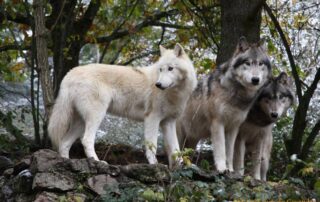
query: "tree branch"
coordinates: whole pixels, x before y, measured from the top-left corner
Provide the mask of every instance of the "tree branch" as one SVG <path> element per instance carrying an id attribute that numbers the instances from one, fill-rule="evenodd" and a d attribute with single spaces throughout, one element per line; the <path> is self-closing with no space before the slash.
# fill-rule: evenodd
<path id="1" fill-rule="evenodd" d="M 26 46 L 15 44 L 8 44 L 10 45 L 5 45 L 0 47 L 0 52 L 11 50 L 27 50 L 31 49 L 31 46 L 30 45 Z"/>
<path id="2" fill-rule="evenodd" d="M 6 20 L 17 23 L 22 24 L 28 25 L 31 26 L 33 22 L 34 21 L 30 18 L 20 14 L 16 13 L 15 14 L 14 16 L 11 15 L 6 11 L 2 8 L 0 10 L 0 22 L 4 22 L 2 21 Z"/>
<path id="3" fill-rule="evenodd" d="M 181 29 L 191 29 L 192 27 L 193 26 L 189 26 L 177 25 L 168 23 L 160 22 L 155 22 L 151 24 L 154 26 L 159 26 L 168 28 Z"/>
<path id="4" fill-rule="evenodd" d="M 81 19 L 75 23 L 76 32 L 81 33 L 78 35 L 84 35 L 88 30 L 92 24 L 93 21 L 99 9 L 101 4 L 101 0 L 94 0 L 92 1 L 91 1 L 86 11 Z"/>
<path id="5" fill-rule="evenodd" d="M 304 98 L 307 99 L 309 105 L 309 103 L 313 95 L 315 90 L 316 90 L 318 83 L 320 79 L 320 66 L 317 70 L 316 75 L 315 73 L 314 79 L 310 86 L 308 88 L 306 92 L 305 93 Z"/>
<path id="6" fill-rule="evenodd" d="M 98 37 L 96 41 L 99 43 L 104 43 L 109 42 L 113 40 L 121 38 L 135 33 L 141 30 L 141 29 L 145 27 L 154 25 L 157 21 L 164 17 L 175 15 L 179 12 L 178 11 L 177 9 L 173 9 L 168 11 L 160 12 L 155 13 L 154 15 L 147 18 L 142 22 L 133 27 L 133 29 L 129 30 L 119 30 L 110 34 L 109 36 L 99 37 Z"/>
<path id="7" fill-rule="evenodd" d="M 129 64 L 138 59 L 144 58 L 145 57 L 151 54 L 159 54 L 159 50 L 152 50 L 154 51 L 149 51 L 149 52 L 138 55 L 134 57 L 133 57 L 127 61 L 119 64 L 119 65 L 123 65 L 125 66 Z"/>
<path id="8" fill-rule="evenodd" d="M 317 122 L 310 133 L 305 142 L 303 145 L 302 150 L 299 157 L 300 159 L 304 160 L 306 159 L 311 147 L 312 147 L 313 144 L 315 139 L 319 134 L 320 128 L 320 120 L 317 121 Z"/>
<path id="9" fill-rule="evenodd" d="M 302 100 L 302 92 L 301 85 L 297 69 L 294 59 L 294 58 L 290 49 L 290 47 L 285 35 L 278 21 L 273 13 L 271 9 L 267 4 L 268 3 L 264 2 L 263 6 L 266 11 L 271 19 L 273 23 L 279 34 L 284 46 L 288 56 L 289 61 L 294 79 L 297 91 L 299 102 Z"/>

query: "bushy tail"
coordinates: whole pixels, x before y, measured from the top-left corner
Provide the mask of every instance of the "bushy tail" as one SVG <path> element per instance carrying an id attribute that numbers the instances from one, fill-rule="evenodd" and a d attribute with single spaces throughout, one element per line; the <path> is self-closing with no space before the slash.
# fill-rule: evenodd
<path id="1" fill-rule="evenodd" d="M 60 143 L 60 142 L 69 129 L 70 124 L 72 120 L 72 115 L 73 111 L 72 100 L 69 93 L 64 89 L 60 89 L 60 92 L 57 98 L 55 103 L 49 120 L 48 129 L 48 133 L 52 143 L 53 149 L 58 150 Z"/>

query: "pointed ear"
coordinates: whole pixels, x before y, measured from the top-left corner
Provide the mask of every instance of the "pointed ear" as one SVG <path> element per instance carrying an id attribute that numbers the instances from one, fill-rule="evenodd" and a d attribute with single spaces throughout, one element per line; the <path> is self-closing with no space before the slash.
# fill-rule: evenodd
<path id="1" fill-rule="evenodd" d="M 237 47 L 237 51 L 242 52 L 243 52 L 249 48 L 249 43 L 247 41 L 246 37 L 242 36 L 239 38 L 239 41 Z"/>
<path id="2" fill-rule="evenodd" d="M 280 84 L 288 86 L 291 85 L 292 80 L 291 82 L 291 80 L 285 72 L 281 72 L 277 78 L 277 82 Z"/>
<path id="3" fill-rule="evenodd" d="M 161 45 L 159 46 L 160 52 L 161 57 L 164 53 L 164 51 L 165 53 L 167 49 L 165 48 Z"/>
<path id="4" fill-rule="evenodd" d="M 267 52 L 266 41 L 264 38 L 262 39 L 258 42 L 258 46 L 264 51 Z"/>
<path id="5" fill-rule="evenodd" d="M 175 45 L 174 52 L 177 57 L 179 57 L 185 54 L 183 47 L 178 43 Z"/>

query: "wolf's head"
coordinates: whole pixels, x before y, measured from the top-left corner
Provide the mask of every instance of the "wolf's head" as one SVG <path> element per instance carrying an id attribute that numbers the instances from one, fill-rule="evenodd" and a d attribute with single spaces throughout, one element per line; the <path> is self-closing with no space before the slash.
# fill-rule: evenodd
<path id="1" fill-rule="evenodd" d="M 265 83 L 267 81 L 271 78 L 271 66 L 270 61 L 268 57 L 266 49 L 263 42 L 255 43 L 248 43 L 245 37 L 240 37 L 237 47 L 231 60 L 227 71 L 231 74 L 230 76 L 232 77 L 244 87 L 248 89 L 256 90 L 262 87 Z"/>
<path id="2" fill-rule="evenodd" d="M 278 77 L 272 79 L 270 83 L 263 88 L 261 93 L 259 97 L 258 98 L 257 103 L 259 107 L 264 113 L 264 114 L 269 117 L 267 118 L 273 122 L 274 122 L 286 112 L 289 107 L 293 104 L 294 100 L 294 95 L 292 89 L 292 84 L 293 86 L 292 79 L 288 77 L 286 73 L 282 72 L 283 73 L 280 73 Z"/>
<path id="3" fill-rule="evenodd" d="M 159 60 L 156 65 L 158 74 L 158 78 L 155 84 L 157 87 L 163 90 L 169 88 L 173 88 L 182 85 L 184 85 L 184 81 L 188 80 L 188 82 L 191 82 L 192 90 L 196 87 L 196 77 L 193 64 L 189 58 L 180 44 L 176 44 L 173 50 L 166 49 L 160 45 L 160 52 L 161 56 Z"/>

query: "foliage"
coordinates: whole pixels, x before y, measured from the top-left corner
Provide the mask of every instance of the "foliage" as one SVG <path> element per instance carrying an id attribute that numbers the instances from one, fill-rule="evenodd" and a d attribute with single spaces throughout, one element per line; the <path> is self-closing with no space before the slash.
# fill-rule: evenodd
<path id="1" fill-rule="evenodd" d="M 109 0 L 79 1 L 68 0 L 64 1 L 47 1 L 45 12 L 46 18 L 49 58 L 52 75 L 55 85 L 53 90 L 57 91 L 60 81 L 68 70 L 77 65 L 92 62 L 100 62 L 114 64 L 124 64 L 145 65 L 150 63 L 158 57 L 158 46 L 161 44 L 167 47 L 172 47 L 177 41 L 185 47 L 200 74 L 209 72 L 217 66 L 215 61 L 220 47 L 221 33 L 221 19 L 222 13 L 219 1 L 195 1 L 191 0 L 173 1 L 151 1 L 139 0 L 121 1 Z M 295 64 L 293 68 L 284 43 L 274 22 L 265 10 L 263 10 L 260 36 L 266 40 L 266 46 L 274 66 L 273 71 L 275 75 L 282 71 L 286 71 L 293 77 L 296 70 L 296 89 L 298 93 L 300 83 L 302 95 L 306 93 L 316 79 L 315 75 L 319 70 L 320 59 L 319 10 L 320 6 L 319 2 L 305 1 L 283 1 L 269 0 L 265 1 L 270 7 L 283 31 L 284 39 L 288 44 Z M 22 81 L 29 77 L 32 83 L 30 100 L 32 107 L 31 112 L 34 119 L 35 134 L 39 135 L 44 122 L 40 104 L 41 93 L 38 82 L 41 73 L 37 68 L 33 35 L 33 14 L 32 1 L 4 1 L 0 6 L 0 74 L 1 80 L 12 81 Z M 295 174 L 303 179 L 310 179 L 307 184 L 311 186 L 315 183 L 311 176 L 318 175 L 319 166 L 320 138 L 316 132 L 314 140 L 308 141 L 313 128 L 319 122 L 320 112 L 320 90 L 316 88 L 309 101 L 304 108 L 307 112 L 305 116 L 295 118 L 296 114 L 304 113 L 294 113 L 304 105 L 299 97 L 296 107 L 288 113 L 288 117 L 283 118 L 278 122 L 274 131 L 274 146 L 269 179 L 276 180 L 282 179 L 284 173 L 294 170 L 292 166 L 298 166 L 289 160 L 293 153 L 298 155 L 304 153 L 300 167 Z M 191 151 L 183 151 L 176 156 L 181 157 L 186 165 L 191 165 Z M 298 134 L 298 138 L 292 138 L 293 128 L 297 127 L 299 119 L 306 127 Z M 201 161 L 201 167 L 209 170 L 211 165 L 206 161 Z M 88 9 L 100 4 L 96 12 L 87 13 Z M 156 190 L 148 190 L 145 195 L 158 195 Z M 295 151 L 288 151 L 291 146 Z M 53 103 L 43 103 L 47 106 Z"/>
<path id="2" fill-rule="evenodd" d="M 259 200 L 264 201 L 269 200 L 304 199 L 314 197 L 314 193 L 310 195 L 303 189 L 304 185 L 303 183 L 299 183 L 292 180 L 290 185 L 287 181 L 276 183 L 264 183 L 256 181 L 249 176 L 242 179 L 231 178 L 226 175 L 216 175 L 210 180 L 205 181 L 197 180 L 193 178 L 196 172 L 193 167 L 186 167 L 181 169 L 177 170 L 172 173 L 172 181 L 168 183 L 159 182 L 158 184 L 146 185 L 139 182 L 121 183 L 117 186 L 110 186 L 105 188 L 106 192 L 104 197 L 104 201 L 178 201 L 182 202 L 191 201 L 203 201 L 244 200 Z"/>

